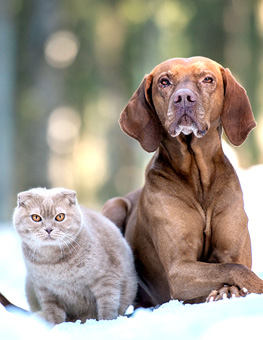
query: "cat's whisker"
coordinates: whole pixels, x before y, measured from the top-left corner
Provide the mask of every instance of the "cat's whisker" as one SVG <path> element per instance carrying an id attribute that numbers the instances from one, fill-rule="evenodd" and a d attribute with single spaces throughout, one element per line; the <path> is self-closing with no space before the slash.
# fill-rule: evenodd
<path id="1" fill-rule="evenodd" d="M 60 247 L 62 259 L 63 257 L 64 259 L 65 255 L 63 244 L 62 245 L 58 239 L 59 248 Z"/>
<path id="2" fill-rule="evenodd" d="M 74 251 L 78 251 L 77 250 L 76 246 L 74 246 L 74 242 L 75 244 L 76 242 L 77 246 L 80 246 L 75 240 L 72 236 L 68 235 L 64 235 L 63 241 L 67 246 L 70 250 L 70 246 Z"/>
<path id="3" fill-rule="evenodd" d="M 38 251 L 38 247 L 32 242 L 32 246 L 30 247 L 30 251 L 29 256 L 32 261 L 33 263 L 35 259 L 35 257 Z"/>
<path id="4" fill-rule="evenodd" d="M 71 244 L 74 243 L 78 246 L 80 247 L 80 245 L 76 240 L 76 238 L 71 237 L 73 236 L 67 235 L 67 237 L 71 242 L 70 241 Z"/>
<path id="5" fill-rule="evenodd" d="M 64 238 L 59 238 L 58 243 L 59 241 L 59 245 L 63 248 L 63 253 L 65 257 L 66 252 L 65 251 L 65 246 L 67 247 L 69 252 L 70 252 L 71 255 L 72 253 L 69 242 L 66 242 L 65 237 L 64 235 Z"/>

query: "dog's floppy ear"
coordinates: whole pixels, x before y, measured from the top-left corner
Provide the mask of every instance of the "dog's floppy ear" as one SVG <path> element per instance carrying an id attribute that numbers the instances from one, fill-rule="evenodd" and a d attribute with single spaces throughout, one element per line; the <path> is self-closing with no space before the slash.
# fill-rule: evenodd
<path id="1" fill-rule="evenodd" d="M 229 140 L 233 145 L 238 146 L 242 144 L 246 139 L 249 133 L 256 125 L 250 103 L 247 95 L 245 90 L 235 79 L 231 73 L 229 69 L 222 68 L 221 70 L 224 82 L 225 94 L 223 112 L 221 115 L 221 121 L 225 132 Z"/>
<path id="2" fill-rule="evenodd" d="M 135 92 L 122 112 L 119 121 L 120 125 L 122 129 L 125 133 L 139 141 L 143 149 L 148 152 L 152 152 L 156 150 L 161 142 L 162 136 L 162 127 L 158 117 L 153 106 L 151 102 L 151 95 L 152 75 L 146 75 L 138 88 Z"/>

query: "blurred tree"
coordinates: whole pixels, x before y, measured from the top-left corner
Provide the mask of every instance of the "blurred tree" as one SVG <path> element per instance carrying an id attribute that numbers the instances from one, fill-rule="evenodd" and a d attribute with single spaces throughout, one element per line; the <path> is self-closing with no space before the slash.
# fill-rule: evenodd
<path id="1" fill-rule="evenodd" d="M 0 220 L 10 220 L 10 208 L 13 202 L 12 198 L 14 195 L 14 177 L 15 173 L 14 164 L 14 140 L 15 136 L 14 115 L 14 103 L 13 99 L 15 95 L 15 67 L 16 39 L 14 19 L 15 6 L 14 1 L 7 2 L 1 1 L 0 4 L 0 123 L 0 167 L 1 171 L 0 182 Z"/>
<path id="2" fill-rule="evenodd" d="M 224 50 L 224 46 L 227 39 L 227 33 L 224 28 L 223 24 L 224 20 L 224 14 L 229 2 L 228 0 L 216 0 L 212 1 L 208 0 L 198 0 L 196 1 L 192 1 L 192 4 L 195 8 L 195 12 L 186 29 L 186 34 L 190 37 L 191 43 L 191 55 L 204 55 L 209 58 L 215 60 L 219 63 L 224 64 L 225 59 Z"/>
<path id="3" fill-rule="evenodd" d="M 49 34 L 57 29 L 61 23 L 58 15 L 59 9 L 58 2 L 51 0 L 29 0 L 27 1 L 22 1 L 21 9 L 17 18 L 18 46 L 18 60 L 17 67 L 18 77 L 17 81 L 16 120 L 16 163 L 17 167 L 16 180 L 17 191 L 26 190 L 31 187 L 40 186 L 48 186 L 49 182 L 48 177 L 48 160 L 49 152 L 46 141 L 46 135 L 47 119 L 50 112 L 59 101 L 63 90 L 63 86 L 62 79 L 49 67 L 45 61 L 44 52 L 44 46 Z"/>

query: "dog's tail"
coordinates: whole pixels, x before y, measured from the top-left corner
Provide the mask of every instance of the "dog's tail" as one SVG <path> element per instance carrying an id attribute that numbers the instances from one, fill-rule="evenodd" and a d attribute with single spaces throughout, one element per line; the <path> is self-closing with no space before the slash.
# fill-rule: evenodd
<path id="1" fill-rule="evenodd" d="M 111 220 L 121 231 L 124 236 L 125 230 L 126 220 L 131 210 L 131 205 L 132 205 L 130 200 L 124 197 L 114 197 L 116 198 L 109 199 L 105 204 L 102 209 L 102 214 Z"/>
<path id="2" fill-rule="evenodd" d="M 11 303 L 4 295 L 0 293 L 0 304 L 2 304 L 6 309 L 10 311 L 14 310 L 26 313 L 30 313 L 29 312 Z"/>
<path id="3" fill-rule="evenodd" d="M 10 306 L 14 306 L 5 296 L 0 293 L 0 303 L 5 307 Z"/>
<path id="4" fill-rule="evenodd" d="M 124 197 L 117 197 L 109 199 L 105 204 L 102 209 L 102 214 L 111 220 L 121 231 L 124 236 L 125 232 L 125 228 L 132 215 L 136 214 L 138 200 L 141 192 L 141 188 L 130 193 Z"/>

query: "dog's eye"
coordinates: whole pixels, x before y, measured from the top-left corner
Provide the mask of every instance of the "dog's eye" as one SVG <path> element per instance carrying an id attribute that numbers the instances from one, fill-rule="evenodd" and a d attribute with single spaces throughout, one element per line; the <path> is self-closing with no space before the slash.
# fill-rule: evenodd
<path id="1" fill-rule="evenodd" d="M 166 78 L 162 78 L 160 81 L 160 83 L 163 87 L 167 87 L 167 86 L 171 85 L 170 81 Z"/>
<path id="2" fill-rule="evenodd" d="M 40 222 L 42 219 L 39 215 L 35 214 L 33 214 L 32 213 L 31 218 L 34 222 Z"/>
<path id="3" fill-rule="evenodd" d="M 210 84 L 214 82 L 214 79 L 211 77 L 206 77 L 205 79 L 204 77 L 203 83 L 210 83 Z"/>
<path id="4" fill-rule="evenodd" d="M 58 213 L 60 214 L 56 215 L 55 220 L 59 222 L 63 221 L 65 218 L 65 214 L 63 213 Z"/>

